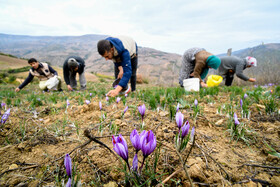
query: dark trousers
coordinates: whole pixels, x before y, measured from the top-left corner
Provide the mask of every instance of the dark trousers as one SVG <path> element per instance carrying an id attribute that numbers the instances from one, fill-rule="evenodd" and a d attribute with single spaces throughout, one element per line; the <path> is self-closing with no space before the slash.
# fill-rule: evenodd
<path id="1" fill-rule="evenodd" d="M 226 74 L 225 81 L 225 85 L 227 86 L 231 86 L 232 83 L 234 78 L 234 73 L 229 72 Z"/>
<path id="2" fill-rule="evenodd" d="M 138 63 L 138 56 L 135 57 L 131 59 L 132 74 L 130 79 L 131 87 L 131 91 L 135 91 L 136 89 L 136 74 Z M 114 68 L 115 79 L 117 79 L 119 72 L 119 70 L 115 65 Z"/>

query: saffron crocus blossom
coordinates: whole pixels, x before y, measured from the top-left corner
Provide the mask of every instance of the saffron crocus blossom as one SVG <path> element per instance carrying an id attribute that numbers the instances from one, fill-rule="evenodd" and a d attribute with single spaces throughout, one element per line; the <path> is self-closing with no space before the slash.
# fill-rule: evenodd
<path id="1" fill-rule="evenodd" d="M 248 96 L 245 92 L 244 97 L 245 100 Z"/>
<path id="2" fill-rule="evenodd" d="M 1 108 L 5 108 L 3 107 L 7 104 L 3 102 L 1 104 Z"/>
<path id="3" fill-rule="evenodd" d="M 70 103 L 68 99 L 66 100 L 67 108 L 70 104 Z"/>
<path id="4" fill-rule="evenodd" d="M 198 103 L 197 99 L 196 98 L 194 102 L 195 107 L 197 107 Z"/>
<path id="5" fill-rule="evenodd" d="M 182 133 L 182 135 L 181 135 L 183 139 L 187 134 L 188 134 L 190 126 L 188 121 L 186 121 L 184 125 L 183 125 L 181 129 Z"/>
<path id="6" fill-rule="evenodd" d="M 120 133 L 118 137 L 116 137 L 112 136 L 112 141 L 114 148 L 113 148 L 118 155 L 121 156 L 128 164 L 128 150 L 127 143 L 124 138 L 123 138 L 121 134 Z"/>
<path id="7" fill-rule="evenodd" d="M 191 138 L 193 139 L 195 132 L 195 127 L 193 127 L 191 133 Z"/>
<path id="8" fill-rule="evenodd" d="M 99 107 L 101 111 L 102 109 L 102 103 L 103 102 L 99 101 Z"/>
<path id="9" fill-rule="evenodd" d="M 10 114 L 10 110 L 12 109 L 8 109 L 3 115 L 1 119 L 1 123 L 2 125 L 5 124 L 5 123 L 7 120 Z"/>
<path id="10" fill-rule="evenodd" d="M 242 109 L 243 104 L 243 100 L 241 98 L 240 101 L 240 105 Z"/>
<path id="11" fill-rule="evenodd" d="M 91 103 L 90 102 L 89 100 L 85 100 L 85 102 L 87 105 Z"/>
<path id="12" fill-rule="evenodd" d="M 140 106 L 138 106 L 138 108 L 139 112 L 142 117 L 142 121 L 143 119 L 145 114 L 145 110 L 146 110 L 145 104 L 144 104 Z"/>
<path id="13" fill-rule="evenodd" d="M 65 156 L 64 163 L 66 170 L 67 176 L 68 174 L 69 178 L 71 178 L 72 172 L 72 166 L 71 159 L 69 155 L 70 154 L 66 154 Z"/>
<path id="14" fill-rule="evenodd" d="M 109 101 L 109 98 L 106 94 L 106 101 Z"/>
<path id="15" fill-rule="evenodd" d="M 137 130 L 135 129 L 131 132 L 130 137 L 130 139 L 132 144 L 136 150 L 136 154 L 140 149 L 141 151 L 140 137 Z"/>
<path id="16" fill-rule="evenodd" d="M 137 171 L 138 167 L 138 158 L 137 153 L 136 153 L 133 159 L 132 167 L 134 171 Z"/>
<path id="17" fill-rule="evenodd" d="M 92 96 L 92 93 L 88 94 L 91 96 Z"/>
<path id="18" fill-rule="evenodd" d="M 129 96 L 127 95 L 129 94 L 125 93 L 125 97 Z"/>
<path id="19" fill-rule="evenodd" d="M 234 120 L 235 126 L 240 124 L 240 121 L 239 123 L 237 115 L 238 114 L 234 113 Z"/>
<path id="20" fill-rule="evenodd" d="M 141 137 L 140 138 L 141 149 L 144 157 L 145 159 L 148 156 L 155 150 L 157 142 L 156 143 L 156 138 L 151 130 L 149 131 L 145 131 Z"/>
<path id="21" fill-rule="evenodd" d="M 180 130 L 183 123 L 184 117 L 184 116 L 181 112 L 177 112 L 175 117 L 177 125 L 178 125 L 178 126 Z"/>
<path id="22" fill-rule="evenodd" d="M 69 178 L 67 183 L 66 186 L 67 187 L 71 187 L 71 178 Z"/>
<path id="23" fill-rule="evenodd" d="M 179 111 L 179 103 L 177 104 L 176 113 Z"/>
<path id="24" fill-rule="evenodd" d="M 124 115 L 128 109 L 128 106 L 126 106 L 123 112 Z"/>
<path id="25" fill-rule="evenodd" d="M 116 102 L 119 103 L 121 99 L 120 97 L 117 97 Z"/>

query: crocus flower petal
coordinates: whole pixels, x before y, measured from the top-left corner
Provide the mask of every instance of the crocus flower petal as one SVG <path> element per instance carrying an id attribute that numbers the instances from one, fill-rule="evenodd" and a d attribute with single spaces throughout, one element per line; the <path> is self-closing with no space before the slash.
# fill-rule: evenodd
<path id="1" fill-rule="evenodd" d="M 183 139 L 187 134 L 188 134 L 190 126 L 188 121 L 186 121 L 184 125 L 183 125 L 181 129 L 182 133 L 182 135 L 181 135 Z"/>
<path id="2" fill-rule="evenodd" d="M 124 146 L 126 150 L 128 150 L 127 143 L 123 136 L 120 134 L 119 133 L 118 142 L 119 143 L 120 143 Z"/>
<path id="3" fill-rule="evenodd" d="M 193 139 L 195 132 L 195 127 L 193 127 L 191 132 L 191 136 Z"/>
<path id="4" fill-rule="evenodd" d="M 122 145 L 124 144 L 118 143 L 117 143 L 113 149 L 115 150 L 115 152 L 125 160 L 127 161 L 128 159 L 128 149 L 127 149 Z"/>
<path id="5" fill-rule="evenodd" d="M 100 110 L 102 110 L 102 102 L 100 100 L 99 103 Z"/>
<path id="6" fill-rule="evenodd" d="M 176 113 L 179 111 L 179 103 L 177 104 Z"/>
<path id="7" fill-rule="evenodd" d="M 66 186 L 67 187 L 71 187 L 71 178 L 69 178 L 67 183 Z"/>
<path id="8" fill-rule="evenodd" d="M 244 97 L 245 100 L 248 96 L 245 92 Z"/>
<path id="9" fill-rule="evenodd" d="M 235 125 L 239 125 L 240 123 L 238 120 L 237 114 L 235 113 L 234 112 L 234 117 Z"/>
<path id="10" fill-rule="evenodd" d="M 136 171 L 137 171 L 138 167 L 138 157 L 136 153 L 133 159 L 133 164 L 132 162 L 133 170 Z"/>
<path id="11" fill-rule="evenodd" d="M 180 128 L 178 129 L 180 129 L 183 123 L 184 117 L 182 113 L 181 112 L 177 112 L 175 117 L 176 119 L 177 126 Z"/>
<path id="12" fill-rule="evenodd" d="M 197 99 L 195 99 L 194 104 L 197 108 L 198 103 Z"/>
<path id="13" fill-rule="evenodd" d="M 131 134 L 130 137 L 131 142 L 134 147 L 136 150 L 137 151 L 139 151 L 141 149 L 140 138 L 140 137 L 136 129 L 134 129 Z"/>
<path id="14" fill-rule="evenodd" d="M 128 109 L 128 106 L 125 107 L 127 108 L 125 108 L 123 113 L 125 114 Z"/>
<path id="15" fill-rule="evenodd" d="M 71 158 L 69 155 L 70 154 L 66 154 L 64 161 L 64 163 L 66 170 L 67 175 L 71 178 L 72 171 L 72 167 Z"/>
<path id="16" fill-rule="evenodd" d="M 3 115 L 1 119 L 1 124 L 5 124 L 5 123 L 7 120 L 10 114 L 10 109 L 11 111 L 10 107 Z"/>

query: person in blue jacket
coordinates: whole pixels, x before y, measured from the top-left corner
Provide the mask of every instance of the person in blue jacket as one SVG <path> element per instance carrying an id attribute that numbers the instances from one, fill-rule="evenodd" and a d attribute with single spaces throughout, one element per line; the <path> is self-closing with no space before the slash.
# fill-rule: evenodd
<path id="1" fill-rule="evenodd" d="M 135 91 L 136 89 L 136 74 L 138 62 L 138 58 L 137 45 L 135 41 L 131 38 L 126 36 L 118 36 L 117 38 L 115 37 L 109 37 L 103 40 L 100 40 L 97 45 L 98 50 L 99 54 L 107 60 L 111 60 L 114 62 L 115 78 L 119 78 L 121 80 L 120 81 L 115 89 L 108 92 L 107 95 L 108 96 L 114 97 L 118 95 L 122 89 L 126 87 L 130 79 L 131 85 L 131 91 Z"/>

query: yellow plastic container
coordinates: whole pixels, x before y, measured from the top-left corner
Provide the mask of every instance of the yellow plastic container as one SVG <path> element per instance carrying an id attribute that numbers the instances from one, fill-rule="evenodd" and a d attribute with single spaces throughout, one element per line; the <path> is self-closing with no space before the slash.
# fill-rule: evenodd
<path id="1" fill-rule="evenodd" d="M 222 76 L 216 75 L 211 75 L 209 76 L 208 77 L 207 82 L 206 82 L 208 87 L 212 87 L 217 86 L 222 82 L 223 78 Z"/>

